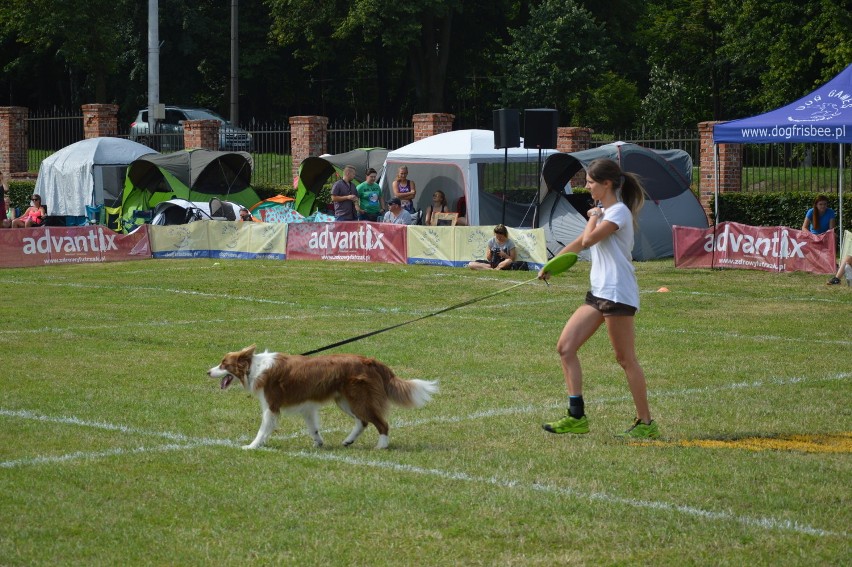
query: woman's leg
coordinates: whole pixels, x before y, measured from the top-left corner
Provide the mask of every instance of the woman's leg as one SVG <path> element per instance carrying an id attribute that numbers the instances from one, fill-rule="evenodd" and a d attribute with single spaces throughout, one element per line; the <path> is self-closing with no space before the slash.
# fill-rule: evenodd
<path id="1" fill-rule="evenodd" d="M 577 309 L 565 325 L 557 343 L 557 351 L 560 358 L 568 394 L 572 396 L 582 396 L 582 372 L 578 354 L 580 348 L 596 331 L 604 321 L 604 318 L 598 310 L 593 307 L 584 304 Z"/>
<path id="2" fill-rule="evenodd" d="M 618 362 L 625 371 L 630 391 L 636 408 L 637 416 L 644 423 L 649 423 L 651 418 L 647 395 L 647 387 L 644 373 L 635 352 L 634 316 L 608 316 L 606 320 L 608 334 Z"/>

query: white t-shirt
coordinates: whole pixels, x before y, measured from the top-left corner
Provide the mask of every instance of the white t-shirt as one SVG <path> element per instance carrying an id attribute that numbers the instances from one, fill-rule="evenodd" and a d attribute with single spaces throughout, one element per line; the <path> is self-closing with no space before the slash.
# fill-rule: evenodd
<path id="1" fill-rule="evenodd" d="M 609 221 L 618 225 L 618 230 L 611 235 L 590 248 L 592 266 L 590 276 L 592 294 L 598 297 L 639 308 L 639 299 L 638 286 L 632 261 L 632 252 L 634 241 L 633 217 L 628 207 L 623 202 L 619 202 L 605 209 L 603 216 L 599 222 Z"/>

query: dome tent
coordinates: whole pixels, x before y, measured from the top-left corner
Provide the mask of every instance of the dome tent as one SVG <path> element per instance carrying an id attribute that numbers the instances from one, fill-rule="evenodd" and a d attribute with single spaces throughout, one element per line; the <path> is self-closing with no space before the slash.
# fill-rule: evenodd
<path id="1" fill-rule="evenodd" d="M 251 186 L 252 160 L 251 155 L 245 152 L 224 152 L 199 149 L 193 149 L 162 155 L 144 156 L 132 162 L 127 170 L 122 203 L 122 219 L 126 228 L 136 223 L 134 211 L 149 211 L 161 202 L 176 198 L 188 201 L 208 201 L 215 197 L 249 207 L 261 200 Z"/>
<path id="2" fill-rule="evenodd" d="M 565 189 L 573 177 L 595 159 L 608 158 L 618 162 L 623 170 L 638 175 L 646 191 L 646 202 L 639 215 L 633 255 L 634 260 L 645 260 L 673 256 L 672 225 L 706 228 L 708 224 L 704 209 L 690 188 L 692 173 L 692 161 L 690 156 L 682 150 L 659 151 L 628 143 L 618 142 L 578 152 L 553 154 L 545 161 L 542 171 L 540 226 L 544 229 L 549 254 L 554 255 L 581 234 L 586 224 L 586 213 L 592 204 L 588 194 L 566 194 Z"/>
<path id="3" fill-rule="evenodd" d="M 51 216 L 63 216 L 77 219 L 82 223 L 87 215 L 86 206 L 94 207 L 101 205 L 114 206 L 120 200 L 124 183 L 125 171 L 129 164 L 143 155 L 158 153 L 150 148 L 126 139 L 111 137 L 99 137 L 82 140 L 65 147 L 43 160 L 36 183 L 35 193 L 40 195 Z"/>

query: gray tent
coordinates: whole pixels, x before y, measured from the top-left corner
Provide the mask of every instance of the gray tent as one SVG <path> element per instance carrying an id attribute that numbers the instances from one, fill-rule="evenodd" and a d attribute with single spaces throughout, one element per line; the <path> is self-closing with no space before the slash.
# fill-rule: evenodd
<path id="1" fill-rule="evenodd" d="M 127 167 L 131 162 L 146 154 L 158 154 L 154 150 L 126 139 L 111 137 L 97 137 L 83 140 L 67 146 L 43 160 L 38 175 L 35 192 L 41 195 L 50 215 L 85 218 L 87 214 L 86 207 L 100 205 L 115 206 L 121 197 Z"/>
<path id="2" fill-rule="evenodd" d="M 586 223 L 585 214 L 592 205 L 589 194 L 575 194 L 570 190 L 569 181 L 593 160 L 600 158 L 609 158 L 618 162 L 623 170 L 639 176 L 646 190 L 646 203 L 639 215 L 633 255 L 635 261 L 673 256 L 672 225 L 706 228 L 708 224 L 706 214 L 695 194 L 691 191 L 692 161 L 690 155 L 681 150 L 657 151 L 622 141 L 578 152 L 554 154 L 547 158 L 542 169 L 540 225 L 544 230 L 549 254 L 554 255 L 564 246 L 581 234 Z"/>

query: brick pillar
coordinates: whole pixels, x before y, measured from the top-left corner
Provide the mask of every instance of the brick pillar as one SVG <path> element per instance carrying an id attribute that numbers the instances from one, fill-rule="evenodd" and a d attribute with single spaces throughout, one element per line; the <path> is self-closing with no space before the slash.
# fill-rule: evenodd
<path id="1" fill-rule="evenodd" d="M 414 128 L 414 142 L 434 135 L 452 131 L 454 115 L 445 113 L 423 113 L 413 115 L 412 119 Z"/>
<path id="2" fill-rule="evenodd" d="M 327 153 L 327 134 L 328 118 L 323 116 L 294 116 L 289 119 L 291 142 L 292 170 L 294 177 L 297 173 L 299 166 L 306 157 L 319 156 Z"/>
<path id="3" fill-rule="evenodd" d="M 118 105 L 112 104 L 82 104 L 84 136 L 85 139 L 108 136 L 117 136 L 118 132 Z"/>
<path id="4" fill-rule="evenodd" d="M 699 183 L 700 201 L 711 223 L 715 220 L 711 212 L 711 206 L 714 200 L 716 173 L 714 161 L 713 126 L 719 122 L 699 122 L 700 150 Z M 742 174 L 743 146 L 739 144 L 719 144 L 718 149 L 719 192 L 740 192 L 742 187 Z"/>
<path id="5" fill-rule="evenodd" d="M 24 107 L 0 107 L 0 169 L 5 175 L 28 171 L 28 109 Z"/>
<path id="6" fill-rule="evenodd" d="M 564 153 L 568 153 L 586 150 L 590 148 L 591 136 L 594 130 L 584 127 L 559 127 L 557 130 L 557 151 Z M 570 181 L 571 187 L 585 187 L 585 173 L 582 169 Z"/>
<path id="7" fill-rule="evenodd" d="M 203 119 L 205 120 L 190 120 L 184 121 L 184 144 L 187 149 L 193 148 L 197 149 L 218 150 L 220 145 L 219 140 L 220 122 L 217 120 Z"/>

